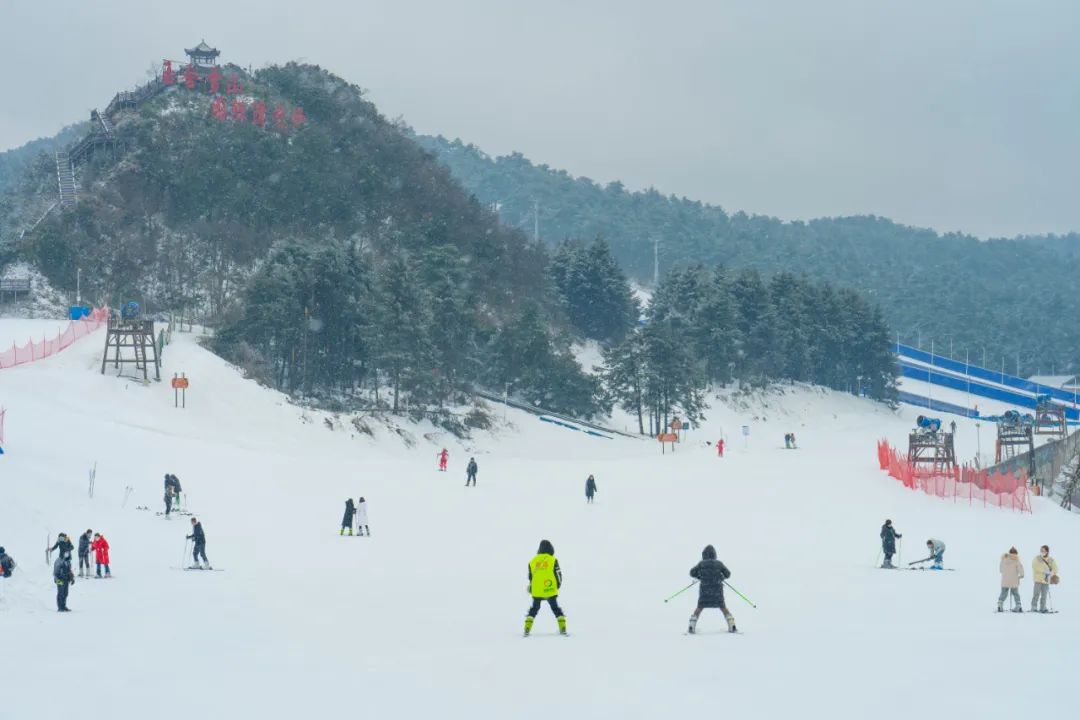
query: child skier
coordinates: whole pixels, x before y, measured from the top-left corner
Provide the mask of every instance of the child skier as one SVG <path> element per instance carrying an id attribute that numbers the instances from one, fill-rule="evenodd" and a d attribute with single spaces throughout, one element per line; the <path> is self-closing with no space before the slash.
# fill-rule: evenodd
<path id="1" fill-rule="evenodd" d="M 72 571 L 70 553 L 65 554 L 62 550 L 60 555 L 54 563 L 53 572 L 54 581 L 57 587 L 57 595 L 56 599 L 58 612 L 69 612 L 67 605 L 67 600 L 70 586 L 74 584 L 75 577 Z"/>
<path id="2" fill-rule="evenodd" d="M 1042 545 L 1038 556 L 1032 561 L 1034 590 L 1031 607 L 1031 612 L 1047 613 L 1047 601 L 1050 585 L 1059 583 L 1057 562 L 1049 554 L 1049 546 Z"/>
<path id="3" fill-rule="evenodd" d="M 351 498 L 347 498 L 345 502 L 345 510 L 340 529 L 339 536 L 342 536 L 347 529 L 351 537 L 353 534 L 353 521 L 356 511 L 355 504 Z"/>
<path id="4" fill-rule="evenodd" d="M 109 562 L 109 545 L 106 539 L 99 533 L 95 533 L 91 548 L 95 551 L 96 571 L 96 577 L 102 578 L 102 565 L 105 569 L 105 578 L 111 577 L 111 571 Z"/>
<path id="5" fill-rule="evenodd" d="M 445 447 L 437 455 L 439 463 L 439 471 L 446 471 L 448 463 L 448 451 Z"/>
<path id="6" fill-rule="evenodd" d="M 359 497 L 356 509 L 356 518 L 357 534 L 362 536 L 365 535 L 370 536 L 370 531 L 368 527 L 368 520 L 366 507 L 366 502 L 364 497 Z"/>
<path id="7" fill-rule="evenodd" d="M 1012 612 L 1022 612 L 1022 604 L 1018 590 L 1020 581 L 1024 576 L 1024 569 L 1016 548 L 1012 547 L 1008 552 L 1002 555 L 999 565 L 1001 576 L 1001 588 L 997 604 L 997 612 L 1003 612 L 1003 603 L 1011 591 L 1012 597 Z"/>
<path id="8" fill-rule="evenodd" d="M 734 617 L 726 607 L 723 590 L 725 580 L 730 577 L 731 573 L 722 562 L 717 559 L 717 553 L 712 545 L 707 545 L 702 552 L 702 560 L 690 570 L 689 575 L 699 581 L 699 597 L 698 604 L 689 621 L 688 633 L 692 634 L 696 633 L 696 624 L 703 609 L 708 608 L 720 608 L 727 622 L 729 632 L 738 632 Z"/>
<path id="9" fill-rule="evenodd" d="M 467 466 L 467 475 L 466 488 L 471 484 L 475 487 L 476 485 L 476 477 L 478 469 L 478 466 L 474 458 L 471 457 Z"/>
<path id="10" fill-rule="evenodd" d="M 541 540 L 536 556 L 529 562 L 529 585 L 527 589 L 532 598 L 532 604 L 525 619 L 524 636 L 529 636 L 536 616 L 540 609 L 542 602 L 546 600 L 557 619 L 560 634 L 566 635 L 566 619 L 556 600 L 562 585 L 562 576 L 558 561 L 554 556 L 554 546 L 547 540 Z"/>
<path id="11" fill-rule="evenodd" d="M 587 499 L 587 503 L 593 503 L 593 498 L 597 490 L 597 485 L 593 475 L 591 473 L 587 479 L 585 487 L 585 494 Z"/>
<path id="12" fill-rule="evenodd" d="M 186 536 L 186 539 L 194 540 L 193 557 L 193 567 L 199 569 L 204 569 L 204 567 L 200 562 L 200 557 L 205 565 L 205 569 L 212 569 L 210 565 L 205 552 L 206 540 L 205 534 L 201 524 L 194 516 L 191 520 L 193 531 L 191 535 Z"/>
<path id="13" fill-rule="evenodd" d="M 0 577 L 7 578 L 11 577 L 16 564 L 12 557 L 6 553 L 6 549 L 4 547 L 0 547 Z"/>
<path id="14" fill-rule="evenodd" d="M 80 536 L 78 548 L 78 554 L 79 568 L 78 573 L 79 577 L 83 577 L 89 575 L 90 565 L 89 557 L 91 546 L 92 529 L 88 529 L 84 534 Z"/>
<path id="15" fill-rule="evenodd" d="M 892 524 L 891 519 L 887 519 L 881 529 L 880 534 L 884 556 L 884 562 L 880 568 L 891 569 L 895 568 L 891 561 L 892 557 L 896 551 L 896 545 L 895 540 L 903 536 L 896 532 Z"/>

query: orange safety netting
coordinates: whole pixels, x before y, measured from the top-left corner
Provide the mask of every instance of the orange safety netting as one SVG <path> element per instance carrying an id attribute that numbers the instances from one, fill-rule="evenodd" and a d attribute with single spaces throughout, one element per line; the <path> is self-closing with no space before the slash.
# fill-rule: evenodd
<path id="1" fill-rule="evenodd" d="M 8 368 L 42 359 L 55 354 L 68 347 L 78 340 L 106 324 L 108 316 L 108 309 L 99 308 L 92 311 L 88 317 L 70 322 L 66 328 L 58 333 L 54 339 L 30 340 L 23 346 L 14 346 L 0 353 L 0 369 Z"/>
<path id="2" fill-rule="evenodd" d="M 975 502 L 1031 513 L 1026 473 L 1022 471 L 1018 475 L 967 466 L 934 469 L 918 467 L 883 440 L 879 440 L 877 448 L 880 469 L 888 472 L 890 476 L 901 481 L 908 488 L 921 490 L 927 494 L 958 500 L 968 499 L 970 505 Z"/>

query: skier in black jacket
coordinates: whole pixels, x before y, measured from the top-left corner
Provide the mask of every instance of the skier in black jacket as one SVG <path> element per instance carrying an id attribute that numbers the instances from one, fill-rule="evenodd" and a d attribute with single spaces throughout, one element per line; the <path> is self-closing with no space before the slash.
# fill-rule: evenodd
<path id="1" fill-rule="evenodd" d="M 186 538 L 194 541 L 193 556 L 194 567 L 200 569 L 212 569 L 210 565 L 205 552 L 206 540 L 205 534 L 201 524 L 196 518 L 192 517 L 191 522 L 193 529 L 192 535 L 186 536 Z M 205 564 L 205 568 L 200 562 L 200 557 Z"/>
<path id="2" fill-rule="evenodd" d="M 592 503 L 594 496 L 597 491 L 597 485 L 594 477 L 591 473 L 587 479 L 585 486 L 585 494 L 587 499 L 587 503 Z"/>
<path id="3" fill-rule="evenodd" d="M 717 559 L 716 551 L 712 545 L 707 545 L 702 552 L 702 560 L 690 570 L 690 576 L 699 581 L 699 596 L 698 605 L 690 618 L 688 631 L 691 635 L 696 632 L 696 623 L 701 613 L 704 608 L 719 608 L 724 615 L 728 625 L 729 632 L 737 632 L 734 617 L 726 607 L 723 590 L 724 581 L 732 575 L 727 567 Z"/>
<path id="4" fill-rule="evenodd" d="M 880 568 L 889 569 L 895 568 L 891 561 L 892 557 L 896 551 L 896 539 L 902 538 L 902 535 L 896 531 L 892 524 L 891 519 L 887 519 L 881 529 L 880 534 L 884 556 L 884 562 Z"/>
<path id="5" fill-rule="evenodd" d="M 85 575 L 89 575 L 90 565 L 89 559 L 92 530 L 88 529 L 79 539 L 78 552 L 79 569 L 78 574 L 81 578 Z"/>
<path id="6" fill-rule="evenodd" d="M 16 566 L 16 564 L 12 557 L 6 553 L 6 549 L 4 547 L 0 547 L 0 577 L 6 578 L 11 577 L 12 573 Z"/>
<path id="7" fill-rule="evenodd" d="M 57 586 L 57 597 L 56 599 L 58 612 L 68 612 L 67 601 L 70 586 L 74 584 L 75 578 L 71 568 L 71 560 L 70 553 L 66 554 L 62 552 L 55 562 L 53 570 L 54 581 Z"/>
<path id="8" fill-rule="evenodd" d="M 347 498 L 345 505 L 345 510 L 339 535 L 343 535 L 346 529 L 347 529 L 351 537 L 353 534 L 353 521 L 356 510 L 354 502 L 351 498 Z"/>
<path id="9" fill-rule="evenodd" d="M 467 467 L 467 475 L 466 488 L 471 484 L 475 487 L 476 483 L 476 478 L 478 467 L 475 459 L 471 457 Z"/>
<path id="10" fill-rule="evenodd" d="M 74 547 L 66 533 L 60 533 L 56 542 L 53 546 L 49 548 L 49 552 L 59 549 L 61 558 L 65 556 L 70 560 L 71 555 Z"/>

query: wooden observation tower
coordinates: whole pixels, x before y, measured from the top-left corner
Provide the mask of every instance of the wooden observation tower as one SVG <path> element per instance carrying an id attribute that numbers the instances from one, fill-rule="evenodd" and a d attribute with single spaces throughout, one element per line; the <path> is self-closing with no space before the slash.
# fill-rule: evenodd
<path id="1" fill-rule="evenodd" d="M 141 370 L 143 381 L 148 381 L 151 362 L 154 369 L 154 379 L 160 382 L 160 358 L 155 339 L 154 321 L 150 319 L 140 319 L 138 303 L 129 302 L 123 309 L 119 318 L 114 314 L 110 315 L 107 325 L 106 342 L 102 360 L 102 374 L 104 374 L 108 363 L 112 363 L 113 367 L 119 369 L 122 364 L 135 364 L 136 376 Z"/>
<path id="2" fill-rule="evenodd" d="M 953 434 L 942 431 L 940 419 L 921 416 L 917 418 L 917 426 L 909 435 L 908 461 L 916 468 L 922 465 L 929 465 L 933 473 L 943 473 L 953 471 L 956 467 L 956 459 L 954 445 Z"/>

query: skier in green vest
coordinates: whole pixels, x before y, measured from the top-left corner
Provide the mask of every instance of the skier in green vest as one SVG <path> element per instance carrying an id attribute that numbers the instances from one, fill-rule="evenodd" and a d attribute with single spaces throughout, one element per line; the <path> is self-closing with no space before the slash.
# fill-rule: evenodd
<path id="1" fill-rule="evenodd" d="M 525 620 L 524 633 L 526 637 L 530 634 L 534 621 L 543 601 L 547 601 L 557 619 L 560 634 L 566 635 L 566 619 L 556 599 L 562 584 L 562 576 L 558 561 L 554 556 L 554 546 L 547 540 L 541 540 L 536 556 L 529 562 L 529 585 L 527 590 L 532 597 L 532 603 Z"/>

